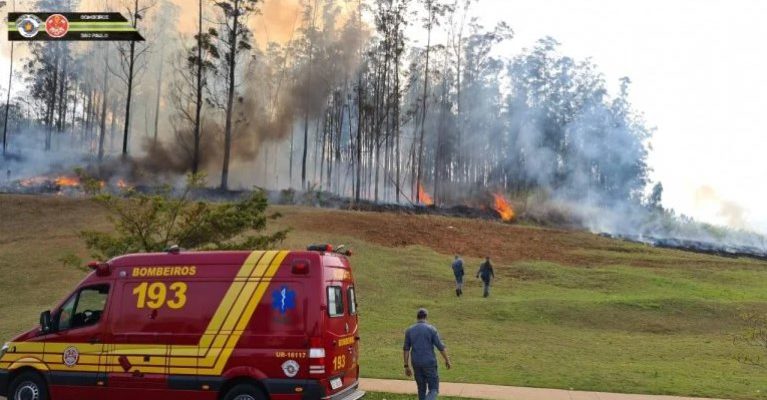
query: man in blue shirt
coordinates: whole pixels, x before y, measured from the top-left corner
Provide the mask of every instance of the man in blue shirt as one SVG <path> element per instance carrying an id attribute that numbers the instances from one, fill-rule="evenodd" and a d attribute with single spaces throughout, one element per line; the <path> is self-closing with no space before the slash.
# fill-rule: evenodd
<path id="1" fill-rule="evenodd" d="M 439 384 L 438 365 L 434 350 L 434 346 L 439 350 L 445 362 L 447 369 L 452 367 L 451 361 L 435 327 L 427 323 L 427 310 L 422 308 L 417 311 L 417 323 L 408 328 L 405 333 L 404 352 L 404 362 L 405 372 L 408 377 L 415 375 L 415 380 L 417 384 L 419 400 L 436 400 L 439 392 Z M 409 366 L 412 362 L 412 370 Z"/>
<path id="2" fill-rule="evenodd" d="M 461 297 L 462 293 L 464 272 L 463 261 L 458 254 L 456 255 L 453 264 L 452 262 L 452 267 L 454 274 L 456 282 L 456 295 Z"/>

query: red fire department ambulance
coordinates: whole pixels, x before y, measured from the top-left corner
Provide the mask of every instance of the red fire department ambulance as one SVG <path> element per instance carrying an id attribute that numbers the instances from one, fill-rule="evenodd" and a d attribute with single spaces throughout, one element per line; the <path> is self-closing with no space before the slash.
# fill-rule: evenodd
<path id="1" fill-rule="evenodd" d="M 0 350 L 0 393 L 12 400 L 79 400 L 83 399 L 140 400 L 168 399 L 281 400 L 315 399 L 356 400 L 365 395 L 358 388 L 358 323 L 355 287 L 348 258 L 325 245 L 309 247 L 309 251 L 190 252 L 170 251 L 166 253 L 129 255 L 90 265 L 93 270 L 58 307 L 42 313 L 40 326 L 15 338 Z"/>

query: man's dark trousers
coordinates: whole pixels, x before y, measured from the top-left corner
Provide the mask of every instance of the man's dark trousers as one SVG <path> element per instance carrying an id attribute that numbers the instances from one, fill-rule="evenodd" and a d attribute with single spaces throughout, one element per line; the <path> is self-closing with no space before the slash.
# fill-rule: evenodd
<path id="1" fill-rule="evenodd" d="M 439 392 L 439 382 L 438 367 L 435 366 L 431 367 L 425 367 L 413 366 L 414 377 L 418 388 L 418 400 L 436 400 Z"/>
<path id="2" fill-rule="evenodd" d="M 485 297 L 489 297 L 490 292 L 490 288 L 491 282 L 489 276 L 487 280 L 484 279 L 484 276 L 482 280 L 484 284 L 484 291 L 483 296 Z"/>

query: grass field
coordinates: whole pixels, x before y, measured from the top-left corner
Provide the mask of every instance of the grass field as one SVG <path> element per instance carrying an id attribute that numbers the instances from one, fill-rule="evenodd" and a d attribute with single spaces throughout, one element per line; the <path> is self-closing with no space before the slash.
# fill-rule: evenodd
<path id="1" fill-rule="evenodd" d="M 436 217 L 364 213 L 281 207 L 284 216 L 277 225 L 293 227 L 285 247 L 300 248 L 311 242 L 346 243 L 354 249 L 353 263 L 358 284 L 362 330 L 362 375 L 372 378 L 401 378 L 402 332 L 413 321 L 416 308 L 426 306 L 450 350 L 456 367 L 441 374 L 446 381 L 634 393 L 668 394 L 743 399 L 767 399 L 767 371 L 737 363 L 731 336 L 741 331 L 740 311 L 767 311 L 767 263 L 705 256 L 614 241 L 584 233 Z M 34 324 L 40 312 L 67 294 L 85 273 L 56 261 L 70 250 L 85 258 L 87 253 L 75 233 L 83 228 L 110 229 L 102 212 L 85 200 L 0 195 L 0 338 L 6 338 Z M 483 254 L 494 256 L 498 279 L 488 300 L 481 297 L 481 285 L 472 277 Z M 463 298 L 455 298 L 450 265 L 453 251 L 464 253 L 470 276 Z"/>

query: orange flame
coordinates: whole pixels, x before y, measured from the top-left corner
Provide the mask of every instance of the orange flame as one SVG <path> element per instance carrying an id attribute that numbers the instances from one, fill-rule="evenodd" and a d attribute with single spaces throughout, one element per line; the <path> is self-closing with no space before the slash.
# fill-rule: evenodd
<path id="1" fill-rule="evenodd" d="M 512 221 L 515 217 L 514 211 L 510 204 L 503 195 L 499 194 L 493 194 L 494 200 L 494 207 L 493 207 L 502 219 L 503 221 L 508 222 Z"/>
<path id="2" fill-rule="evenodd" d="M 421 204 L 428 206 L 434 205 L 434 202 L 432 198 L 425 190 L 422 184 L 419 183 L 418 188 L 418 197 L 420 201 Z"/>
<path id="3" fill-rule="evenodd" d="M 124 190 L 128 188 L 129 186 L 127 182 L 124 179 L 120 178 L 122 179 L 118 179 L 117 183 L 116 183 L 118 188 Z"/>
<path id="4" fill-rule="evenodd" d="M 61 176 L 56 178 L 54 182 L 57 186 L 64 187 L 76 187 L 80 185 L 80 180 L 77 178 L 71 177 Z"/>

